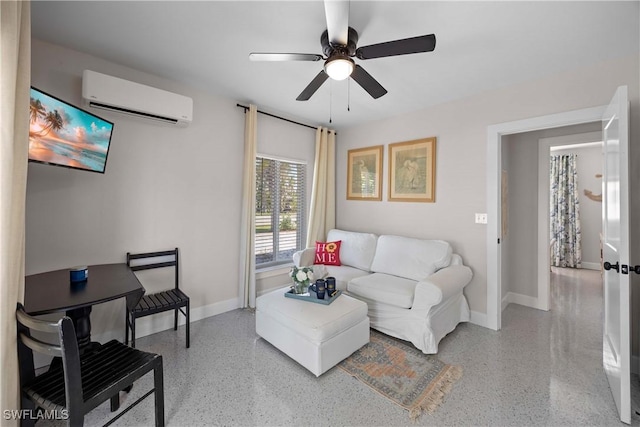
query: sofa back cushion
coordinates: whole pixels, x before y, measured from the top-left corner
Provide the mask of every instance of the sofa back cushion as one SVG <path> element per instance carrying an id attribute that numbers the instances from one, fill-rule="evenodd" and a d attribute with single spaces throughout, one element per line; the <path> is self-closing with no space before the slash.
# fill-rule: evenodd
<path id="1" fill-rule="evenodd" d="M 390 274 L 396 276 L 408 278 L 418 281 L 426 278 L 439 269 L 449 265 L 452 257 L 452 249 L 448 242 L 437 240 L 427 240 L 389 235 L 382 235 L 378 239 L 375 255 L 371 268 L 372 272 Z"/>
<path id="2" fill-rule="evenodd" d="M 341 241 L 340 252 L 340 260 L 342 264 L 357 268 L 366 271 L 371 271 L 371 266 L 376 249 L 377 235 L 370 233 L 351 232 L 335 229 L 331 229 L 327 235 L 327 241 Z"/>

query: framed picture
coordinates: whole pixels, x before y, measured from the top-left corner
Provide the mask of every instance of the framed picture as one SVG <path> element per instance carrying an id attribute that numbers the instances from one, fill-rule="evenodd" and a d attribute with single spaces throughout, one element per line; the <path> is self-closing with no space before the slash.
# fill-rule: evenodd
<path id="1" fill-rule="evenodd" d="M 377 146 L 351 150 L 348 151 L 347 169 L 347 200 L 365 200 L 380 201 L 382 197 L 381 191 L 383 146 Z"/>
<path id="2" fill-rule="evenodd" d="M 389 201 L 422 202 L 435 202 L 435 159 L 436 137 L 422 139 L 397 143 L 389 144 Z"/>

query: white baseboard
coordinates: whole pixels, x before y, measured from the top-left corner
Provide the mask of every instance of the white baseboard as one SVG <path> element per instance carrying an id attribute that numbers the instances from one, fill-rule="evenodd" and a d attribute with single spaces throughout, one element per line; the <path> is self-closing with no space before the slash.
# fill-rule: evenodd
<path id="1" fill-rule="evenodd" d="M 511 302 L 508 297 L 509 297 L 509 294 L 508 294 L 504 296 L 501 301 L 501 312 L 505 310 L 508 304 Z"/>
<path id="2" fill-rule="evenodd" d="M 514 303 L 520 305 L 540 310 L 544 310 L 539 303 L 538 298 L 512 292 L 508 292 L 502 300 L 502 310 L 504 310 L 510 303 Z"/>
<path id="3" fill-rule="evenodd" d="M 149 335 L 173 328 L 174 318 L 173 310 L 168 312 L 160 313 L 155 315 L 143 317 L 136 320 L 136 339 Z M 198 307 L 190 309 L 190 320 L 192 323 L 199 320 L 227 312 L 242 307 L 238 298 L 233 298 L 228 300 L 219 302 L 205 306 Z M 179 315 L 179 325 L 184 325 L 186 322 L 185 316 Z M 101 337 L 97 337 L 99 342 L 104 342 Z M 123 335 L 118 338 L 123 341 Z M 123 330 L 120 335 L 124 332 Z"/>
<path id="4" fill-rule="evenodd" d="M 487 318 L 487 314 L 475 311 L 470 311 L 470 323 L 487 328 L 488 328 Z"/>
<path id="5" fill-rule="evenodd" d="M 583 269 L 593 270 L 597 271 L 601 270 L 602 266 L 599 262 L 587 262 L 583 261 L 580 268 Z M 560 268 L 562 267 L 552 266 L 552 268 Z M 566 268 L 570 268 L 572 267 L 568 267 Z"/>
<path id="6" fill-rule="evenodd" d="M 601 269 L 601 264 L 596 262 L 582 262 L 582 268 L 584 269 L 595 270 L 597 271 Z"/>

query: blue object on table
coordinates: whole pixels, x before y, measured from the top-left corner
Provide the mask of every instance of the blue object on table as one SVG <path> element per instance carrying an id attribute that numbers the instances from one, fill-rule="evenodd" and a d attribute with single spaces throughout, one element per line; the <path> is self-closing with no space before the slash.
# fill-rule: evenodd
<path id="1" fill-rule="evenodd" d="M 79 266 L 70 269 L 70 281 L 73 283 L 82 282 L 87 280 L 88 278 L 88 267 L 86 266 Z"/>
<path id="2" fill-rule="evenodd" d="M 328 277 L 325 279 L 326 285 L 326 292 L 330 295 L 332 295 L 336 290 L 336 281 L 335 277 Z"/>
<path id="3" fill-rule="evenodd" d="M 321 279 L 317 279 L 314 285 L 309 286 L 309 292 L 317 293 L 316 294 L 318 299 L 324 299 L 326 287 L 325 280 Z"/>

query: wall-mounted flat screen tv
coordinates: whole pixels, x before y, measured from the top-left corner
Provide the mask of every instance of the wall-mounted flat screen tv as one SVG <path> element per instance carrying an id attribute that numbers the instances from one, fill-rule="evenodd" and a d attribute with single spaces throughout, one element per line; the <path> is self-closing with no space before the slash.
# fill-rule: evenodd
<path id="1" fill-rule="evenodd" d="M 29 159 L 29 161 L 95 172 L 104 174 L 113 130 L 113 123 L 63 101 L 31 86 L 30 97 Z"/>

